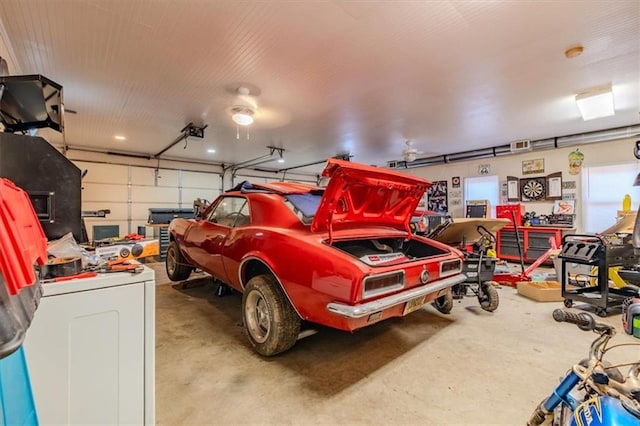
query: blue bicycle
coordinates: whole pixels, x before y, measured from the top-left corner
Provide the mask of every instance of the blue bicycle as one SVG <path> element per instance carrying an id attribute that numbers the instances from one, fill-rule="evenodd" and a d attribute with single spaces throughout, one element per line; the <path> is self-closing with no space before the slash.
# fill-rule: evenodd
<path id="1" fill-rule="evenodd" d="M 605 354 L 616 347 L 640 344 L 631 343 L 607 346 L 608 342 L 615 334 L 615 329 L 607 324 L 596 323 L 593 317 L 586 313 L 575 314 L 558 309 L 553 312 L 554 319 L 559 322 L 566 322 L 574 324 L 584 331 L 594 331 L 600 335 L 591 344 L 589 357 L 573 367 L 549 396 L 538 405 L 528 421 L 529 426 L 540 425 L 603 426 L 640 425 L 640 359 L 632 362 L 614 366 L 603 360 Z M 618 367 L 630 366 L 626 377 L 622 375 Z"/>

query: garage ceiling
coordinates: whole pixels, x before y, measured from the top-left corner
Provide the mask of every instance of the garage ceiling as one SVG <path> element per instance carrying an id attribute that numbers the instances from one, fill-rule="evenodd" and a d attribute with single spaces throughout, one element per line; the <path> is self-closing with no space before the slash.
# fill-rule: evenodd
<path id="1" fill-rule="evenodd" d="M 64 86 L 66 107 L 78 113 L 66 115 L 66 142 L 71 146 L 154 154 L 174 140 L 187 122 L 208 126 L 204 140 L 191 138 L 167 151 L 165 156 L 233 164 L 268 153 L 267 144 L 285 148 L 286 164 L 264 163 L 263 168 L 291 167 L 348 152 L 355 161 L 379 165 L 402 157 L 405 140 L 410 139 L 423 156 L 458 152 L 505 144 L 517 139 L 539 139 L 638 124 L 640 107 L 640 3 L 636 1 L 551 1 L 297 2 L 117 0 L 1 0 L 0 17 L 15 73 L 44 75 Z M 616 106 L 616 116 L 584 122 L 574 102 L 575 93 L 612 82 Z M 257 111 L 248 136 L 232 122 L 228 109 L 241 101 L 235 91 L 242 85 L 250 89 Z M 585 47 L 582 56 L 567 60 L 563 51 L 579 43 Z M 116 141 L 113 135 L 126 135 L 127 141 Z"/>

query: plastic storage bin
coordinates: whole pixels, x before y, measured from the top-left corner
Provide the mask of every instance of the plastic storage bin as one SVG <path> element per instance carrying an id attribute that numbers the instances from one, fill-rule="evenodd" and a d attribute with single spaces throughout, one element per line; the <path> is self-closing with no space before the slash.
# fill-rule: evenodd
<path id="1" fill-rule="evenodd" d="M 11 296 L 17 295 L 22 288 L 32 285 L 36 280 L 34 269 L 34 262 L 43 265 L 47 262 L 47 241 L 34 209 L 26 192 L 19 188 L 10 180 L 0 178 L 0 271 L 5 279 L 5 284 Z"/>
<path id="2" fill-rule="evenodd" d="M 22 347 L 12 354 L 0 360 L 0 425 L 21 425 L 26 426 L 38 424 L 37 415 L 31 389 L 28 371 L 24 354 Z"/>
<path id="3" fill-rule="evenodd" d="M 11 354 L 20 346 L 37 307 L 41 294 L 41 290 L 34 268 L 35 263 L 42 265 L 47 262 L 47 245 L 46 238 L 27 194 L 7 179 L 0 179 L 0 358 Z"/>
<path id="4" fill-rule="evenodd" d="M 0 178 L 0 426 L 9 425 L 37 425 L 38 423 L 28 371 L 22 346 L 26 331 L 30 325 L 41 297 L 41 288 L 34 265 L 44 265 L 47 260 L 47 241 L 39 221 L 27 193 L 8 180 Z"/>

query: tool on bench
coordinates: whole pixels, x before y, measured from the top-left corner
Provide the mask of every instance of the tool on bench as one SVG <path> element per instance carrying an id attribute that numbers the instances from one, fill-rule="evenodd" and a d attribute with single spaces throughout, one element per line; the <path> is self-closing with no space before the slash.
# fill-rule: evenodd
<path id="1" fill-rule="evenodd" d="M 123 272 L 138 273 L 143 272 L 144 268 L 141 264 L 137 263 L 133 263 L 129 261 L 123 260 L 115 260 L 96 266 L 94 270 L 101 273 L 108 273 Z"/>
<path id="2" fill-rule="evenodd" d="M 82 261 L 80 257 L 62 257 L 58 258 L 53 258 L 48 260 L 46 264 L 42 268 L 42 276 L 47 278 L 64 277 L 78 274 L 82 272 Z"/>
<path id="3" fill-rule="evenodd" d="M 67 281 L 77 279 L 89 278 L 97 276 L 97 272 L 82 272 L 84 273 L 80 273 L 72 275 L 58 277 L 47 279 L 41 280 L 40 283 L 49 283 Z"/>

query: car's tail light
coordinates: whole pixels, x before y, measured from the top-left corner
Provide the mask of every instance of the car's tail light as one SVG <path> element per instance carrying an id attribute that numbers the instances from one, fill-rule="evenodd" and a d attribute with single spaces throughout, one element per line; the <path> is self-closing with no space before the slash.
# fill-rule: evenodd
<path id="1" fill-rule="evenodd" d="M 363 286 L 363 298 L 365 299 L 369 297 L 394 291 L 404 287 L 405 276 L 404 271 L 398 271 L 390 273 L 369 276 L 364 279 Z"/>
<path id="2" fill-rule="evenodd" d="M 447 261 L 440 263 L 440 276 L 443 277 L 455 274 L 461 272 L 462 266 L 461 260 L 457 259 L 455 260 Z"/>

